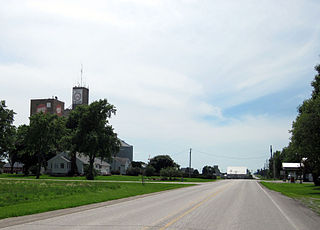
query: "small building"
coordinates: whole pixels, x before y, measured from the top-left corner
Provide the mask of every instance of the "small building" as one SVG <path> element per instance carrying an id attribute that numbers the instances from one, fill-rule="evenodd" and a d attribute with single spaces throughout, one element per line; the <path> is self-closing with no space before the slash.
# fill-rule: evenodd
<path id="1" fill-rule="evenodd" d="M 302 170 L 303 164 L 299 163 L 282 163 L 282 167 L 283 171 L 281 174 L 283 174 L 284 178 L 284 179 L 293 178 L 296 180 L 299 178 L 297 177 L 302 175 Z"/>
<path id="2" fill-rule="evenodd" d="M 33 99 L 31 100 L 30 111 L 30 116 L 31 116 L 37 113 L 44 112 L 42 113 L 57 114 L 58 116 L 62 116 L 64 112 L 64 102 L 60 101 L 59 101 L 57 97 L 50 99 Z"/>
<path id="3" fill-rule="evenodd" d="M 23 173 L 23 168 L 24 164 L 19 162 L 15 162 L 13 166 L 13 173 L 20 174 L 18 173 Z M 7 163 L 3 165 L 3 173 L 11 173 L 11 164 L 9 163 Z"/>
<path id="4" fill-rule="evenodd" d="M 230 179 L 245 179 L 249 178 L 248 170 L 247 167 L 232 166 L 228 166 L 230 167 L 227 167 L 227 178 Z"/>
<path id="5" fill-rule="evenodd" d="M 116 157 L 112 157 L 110 164 L 111 166 L 111 172 L 117 174 L 122 174 L 120 175 L 126 174 L 127 170 L 129 167 L 131 163 L 131 162 L 128 158 Z"/>
<path id="6" fill-rule="evenodd" d="M 59 154 L 58 154 L 54 157 L 48 160 L 48 162 L 47 173 L 51 175 L 68 175 L 71 169 L 71 159 L 68 154 L 69 153 L 63 152 Z M 102 175 L 110 175 L 111 171 L 110 168 L 110 164 L 105 161 L 104 161 L 99 158 L 95 158 L 94 165 L 94 169 L 98 171 Z M 76 159 L 76 163 L 79 175 L 83 175 L 84 174 L 86 165 L 89 165 L 89 159 L 88 157 L 81 154 L 77 154 Z"/>
<path id="7" fill-rule="evenodd" d="M 131 161 L 129 162 L 133 161 L 133 146 L 120 139 L 119 138 L 120 142 L 120 148 L 119 152 L 116 155 L 116 157 L 127 158 Z"/>
<path id="8" fill-rule="evenodd" d="M 89 103 L 89 89 L 85 87 L 79 86 L 77 87 L 73 87 L 72 94 L 72 110 L 74 110 L 77 106 L 82 105 L 88 105 Z"/>

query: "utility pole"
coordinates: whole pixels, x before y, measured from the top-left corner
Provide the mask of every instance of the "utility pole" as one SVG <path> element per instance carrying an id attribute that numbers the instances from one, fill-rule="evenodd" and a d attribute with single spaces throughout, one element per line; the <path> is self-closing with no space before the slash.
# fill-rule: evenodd
<path id="1" fill-rule="evenodd" d="M 189 178 L 191 178 L 191 154 L 192 148 L 190 148 L 190 152 L 189 161 Z"/>
<path id="2" fill-rule="evenodd" d="M 273 162 L 272 161 L 273 165 L 273 179 L 275 179 L 275 170 L 276 172 L 275 167 L 275 157 L 274 153 L 272 157 L 272 145 L 270 145 L 270 149 L 271 155 Z"/>

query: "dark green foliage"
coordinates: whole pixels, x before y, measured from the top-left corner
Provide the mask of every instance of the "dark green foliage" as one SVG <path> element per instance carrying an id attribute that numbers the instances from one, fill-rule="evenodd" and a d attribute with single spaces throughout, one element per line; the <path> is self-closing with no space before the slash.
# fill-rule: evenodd
<path id="1" fill-rule="evenodd" d="M 279 177 L 280 165 L 283 162 L 291 162 L 304 163 L 304 167 L 303 169 L 304 173 L 312 173 L 315 185 L 320 186 L 320 64 L 315 67 L 317 74 L 311 84 L 313 88 L 311 98 L 307 99 L 303 103 L 298 109 L 298 115 L 292 125 L 291 135 L 291 141 L 287 147 L 283 148 L 281 152 L 275 152 L 274 156 L 276 171 L 276 177 Z M 273 158 L 269 158 L 269 173 L 267 168 L 259 170 L 259 174 L 263 176 L 273 176 Z"/>
<path id="2" fill-rule="evenodd" d="M 65 122 L 64 118 L 59 117 L 55 115 L 40 113 L 38 113 L 30 117 L 30 126 L 28 132 L 28 145 L 31 153 L 37 157 L 37 168 L 38 166 L 36 177 L 38 179 L 40 175 L 41 166 L 46 166 L 47 160 L 54 156 L 56 152 L 62 149 L 61 145 L 61 138 L 65 135 L 66 131 L 64 122 Z"/>
<path id="3" fill-rule="evenodd" d="M 277 151 L 273 153 L 273 157 L 270 157 L 269 162 L 269 177 L 272 178 L 273 178 L 273 160 L 275 160 L 275 178 L 280 178 L 280 172 L 282 169 L 282 163 L 284 159 L 284 155 L 282 155 L 280 151 Z"/>
<path id="4" fill-rule="evenodd" d="M 196 169 L 195 169 L 192 174 L 192 178 L 193 177 L 195 178 L 199 176 L 199 171 Z"/>
<path id="5" fill-rule="evenodd" d="M 76 107 L 76 109 L 70 113 L 73 119 L 69 120 L 68 126 L 73 128 L 71 140 L 72 146 L 72 150 L 80 152 L 85 155 L 89 158 L 89 166 L 87 178 L 93 181 L 94 177 L 93 168 L 94 170 L 93 164 L 96 157 L 100 157 L 102 159 L 106 159 L 111 157 L 111 155 L 119 151 L 120 143 L 115 132 L 114 133 L 113 127 L 109 124 L 108 120 L 111 116 L 111 115 L 116 113 L 116 110 L 114 106 L 108 103 L 106 99 L 93 102 L 88 106 L 84 105 Z"/>
<path id="6" fill-rule="evenodd" d="M 126 175 L 135 176 L 137 176 L 141 174 L 142 169 L 138 167 L 129 167 L 127 170 Z"/>
<path id="7" fill-rule="evenodd" d="M 132 161 L 131 164 L 132 167 L 141 168 L 142 168 L 143 165 L 145 165 L 145 163 L 141 161 Z"/>
<path id="8" fill-rule="evenodd" d="M 303 158 L 307 158 L 305 165 L 312 173 L 315 185 L 320 186 L 320 121 L 320 65 L 315 67 L 317 74 L 314 80 L 311 84 L 313 88 L 312 97 L 309 99 L 304 101 L 298 110 L 299 113 L 296 119 L 293 123 L 291 132 L 292 136 L 291 140 L 293 148 L 294 148 L 300 160 Z"/>
<path id="9" fill-rule="evenodd" d="M 172 167 L 168 167 L 170 168 L 162 168 L 160 171 L 160 175 L 163 181 L 164 180 L 171 180 L 176 177 L 180 177 L 182 176 L 182 172 L 177 169 L 178 168 Z"/>
<path id="10" fill-rule="evenodd" d="M 207 166 L 209 165 L 205 166 L 204 166 L 202 170 L 202 175 L 213 175 L 215 172 L 214 168 L 211 166 Z"/>
<path id="11" fill-rule="evenodd" d="M 204 166 L 202 170 L 202 173 L 201 178 L 208 179 L 215 179 L 217 178 L 215 174 L 215 170 L 214 167 L 210 166 L 206 165 L 208 166 Z"/>
<path id="12" fill-rule="evenodd" d="M 6 104 L 5 106 L 5 101 L 0 101 L 0 159 L 2 159 L 7 158 L 10 151 L 14 148 L 15 128 L 13 125 L 14 117 L 14 111 L 7 108 Z"/>
<path id="13" fill-rule="evenodd" d="M 145 176 L 149 176 L 148 177 L 156 175 L 155 174 L 155 170 L 156 172 L 155 168 L 149 165 L 144 169 L 145 171 Z"/>
<path id="14" fill-rule="evenodd" d="M 160 170 L 164 168 L 171 168 L 169 167 L 179 168 L 179 165 L 175 163 L 169 155 L 158 155 L 151 159 L 148 165 L 152 166 L 155 170 L 156 173 L 160 173 Z"/>

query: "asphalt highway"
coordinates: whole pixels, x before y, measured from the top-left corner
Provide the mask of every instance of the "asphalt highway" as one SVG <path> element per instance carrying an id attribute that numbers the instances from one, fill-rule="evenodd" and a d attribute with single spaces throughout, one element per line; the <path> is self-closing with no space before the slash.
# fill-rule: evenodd
<path id="1" fill-rule="evenodd" d="M 113 229 L 202 229 L 239 229 L 248 230 L 252 229 L 267 230 L 316 229 L 320 229 L 320 216 L 316 214 L 296 201 L 262 187 L 257 181 L 251 180 L 223 180 L 216 182 L 203 184 L 191 187 L 168 191 L 140 198 L 114 203 L 104 205 L 104 206 L 53 217 L 50 217 L 50 213 L 44 215 L 43 219 L 32 221 L 25 220 L 25 223 L 16 225 L 11 222 L 10 226 L 2 229 L 32 229 L 36 230 L 40 229 L 55 230 L 78 229 L 83 230 L 88 229 L 92 230 Z"/>

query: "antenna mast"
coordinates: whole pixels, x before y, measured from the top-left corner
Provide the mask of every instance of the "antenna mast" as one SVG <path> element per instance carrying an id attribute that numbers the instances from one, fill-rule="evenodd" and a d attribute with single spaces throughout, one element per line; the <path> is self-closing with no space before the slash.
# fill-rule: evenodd
<path id="1" fill-rule="evenodd" d="M 81 62 L 81 82 L 80 87 L 82 87 L 82 83 L 83 71 L 83 66 Z"/>

